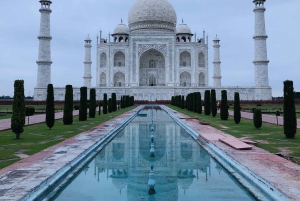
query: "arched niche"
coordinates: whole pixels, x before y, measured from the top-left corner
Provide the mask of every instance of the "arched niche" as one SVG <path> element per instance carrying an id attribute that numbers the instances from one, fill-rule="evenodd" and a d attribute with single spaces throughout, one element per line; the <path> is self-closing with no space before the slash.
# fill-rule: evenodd
<path id="1" fill-rule="evenodd" d="M 105 87 L 106 85 L 106 75 L 104 72 L 100 74 L 100 87 Z"/>
<path id="2" fill-rule="evenodd" d="M 205 76 L 203 72 L 201 72 L 198 77 L 199 86 L 202 87 L 206 86 L 205 85 Z"/>
<path id="3" fill-rule="evenodd" d="M 184 72 L 180 74 L 180 86 L 183 87 L 190 87 L 191 85 L 191 77 L 190 73 L 186 72 Z"/>
<path id="4" fill-rule="evenodd" d="M 142 54 L 140 58 L 139 79 L 139 85 L 142 86 L 165 86 L 165 58 L 163 54 L 157 50 L 153 49 L 150 49 Z"/>
<path id="5" fill-rule="evenodd" d="M 100 67 L 106 67 L 106 59 L 107 61 L 106 57 L 106 53 L 102 52 L 104 53 L 101 53 L 100 58 Z"/>
<path id="6" fill-rule="evenodd" d="M 198 67 L 205 67 L 205 57 L 203 52 L 200 52 L 198 56 Z"/>
<path id="7" fill-rule="evenodd" d="M 115 53 L 114 56 L 114 66 L 117 67 L 124 67 L 125 65 L 125 54 L 123 52 L 119 51 Z"/>
<path id="8" fill-rule="evenodd" d="M 190 67 L 191 65 L 191 56 L 189 52 L 185 51 L 183 51 L 180 55 L 180 66 L 185 67 Z"/>
<path id="9" fill-rule="evenodd" d="M 124 87 L 125 85 L 125 77 L 124 73 L 120 72 L 118 72 L 114 74 L 114 87 Z"/>
<path id="10" fill-rule="evenodd" d="M 125 149 L 124 143 L 113 143 L 113 145 L 112 143 L 113 147 L 112 149 L 114 150 L 112 150 L 114 159 L 119 160 L 120 160 L 124 157 Z"/>

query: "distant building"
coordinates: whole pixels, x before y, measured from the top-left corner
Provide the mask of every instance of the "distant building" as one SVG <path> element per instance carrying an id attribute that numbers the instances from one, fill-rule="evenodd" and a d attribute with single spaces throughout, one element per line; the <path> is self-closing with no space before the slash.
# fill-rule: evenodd
<path id="1" fill-rule="evenodd" d="M 221 78 L 220 41 L 218 37 L 213 40 L 214 56 L 213 67 L 214 65 L 213 86 L 209 86 L 208 39 L 204 33 L 198 38 L 183 21 L 177 25 L 177 18 L 175 10 L 167 0 L 138 0 L 131 9 L 128 16 L 128 26 L 122 22 L 116 26 L 113 33 L 109 37 L 108 41 L 101 37 L 96 40 L 97 60 L 95 77 L 97 86 L 91 86 L 92 75 L 91 48 L 92 41 L 88 36 L 85 40 L 84 86 L 96 88 L 97 99 L 102 99 L 104 93 L 110 94 L 115 92 L 119 100 L 121 95 L 133 95 L 136 100 L 170 100 L 173 95 L 186 95 L 191 92 L 200 91 L 203 95 L 205 90 L 215 88 L 217 93 L 217 99 L 220 99 L 220 90 L 227 90 L 229 100 L 234 99 L 234 92 L 239 92 L 241 100 L 272 100 L 272 94 L 268 79 L 268 65 L 266 43 L 267 36 L 265 32 L 264 7 L 265 0 L 254 0 L 255 6 L 254 10 L 255 16 L 255 57 L 254 61 L 255 73 L 255 86 L 249 87 L 234 86 L 230 87 L 221 86 Z M 37 85 L 35 89 L 34 100 L 46 100 L 46 87 L 51 81 L 51 54 L 50 43 L 51 39 L 50 30 L 50 6 L 52 2 L 48 0 L 41 0 L 41 25 L 39 38 L 40 42 L 39 49 Z M 54 88 L 55 100 L 64 100 L 65 88 Z M 79 87 L 74 87 L 74 101 L 80 98 Z"/>

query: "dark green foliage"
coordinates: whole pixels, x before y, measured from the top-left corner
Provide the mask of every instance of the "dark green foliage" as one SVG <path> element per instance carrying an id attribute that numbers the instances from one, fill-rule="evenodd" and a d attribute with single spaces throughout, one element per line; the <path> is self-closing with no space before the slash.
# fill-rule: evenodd
<path id="1" fill-rule="evenodd" d="M 66 89 L 65 98 L 64 107 L 63 122 L 65 125 L 69 125 L 73 123 L 73 90 L 72 85 L 66 85 Z M 74 107 L 75 109 L 75 106 Z"/>
<path id="2" fill-rule="evenodd" d="M 234 120 L 236 124 L 239 124 L 241 119 L 241 112 L 240 101 L 240 97 L 238 92 L 235 92 L 234 97 Z"/>
<path id="3" fill-rule="evenodd" d="M 126 95 L 126 107 L 129 107 L 130 105 L 129 95 Z"/>
<path id="4" fill-rule="evenodd" d="M 293 81 L 287 80 L 285 81 L 284 82 L 284 109 L 283 107 L 284 115 L 283 113 L 284 121 L 284 133 L 287 138 L 294 138 L 297 131 L 297 123 L 295 105 L 294 90 L 293 85 Z"/>
<path id="5" fill-rule="evenodd" d="M 24 131 L 25 119 L 25 103 L 24 98 L 25 100 L 24 91 L 24 81 L 22 80 L 15 80 L 14 85 L 14 94 L 12 112 L 11 122 L 11 126 L 12 132 L 14 132 L 16 135 L 16 139 L 20 139 L 20 134 Z"/>
<path id="6" fill-rule="evenodd" d="M 171 101 L 171 105 L 174 105 L 174 96 L 172 96 Z"/>
<path id="7" fill-rule="evenodd" d="M 103 98 L 103 114 L 107 114 L 107 103 L 108 105 L 107 100 L 107 95 L 108 94 L 104 93 Z"/>
<path id="8" fill-rule="evenodd" d="M 79 110 L 79 106 L 80 108 L 79 104 L 75 104 L 74 106 L 74 110 Z"/>
<path id="9" fill-rule="evenodd" d="M 222 90 L 221 93 L 221 99 L 220 110 L 220 114 L 221 120 L 227 120 L 229 115 L 228 110 L 227 96 L 227 92 L 226 90 Z"/>
<path id="10" fill-rule="evenodd" d="M 55 110 L 54 97 L 54 93 L 53 86 L 52 84 L 48 84 L 47 91 L 46 108 L 46 123 L 50 130 L 54 125 L 55 119 Z"/>
<path id="11" fill-rule="evenodd" d="M 98 116 L 99 115 L 100 117 L 101 111 L 101 101 L 99 101 Z"/>
<path id="12" fill-rule="evenodd" d="M 192 107 L 193 112 L 195 112 L 196 114 L 197 110 L 197 103 L 198 105 L 197 100 L 197 96 L 195 91 L 193 94 L 192 92 L 193 96 L 193 109 Z"/>
<path id="13" fill-rule="evenodd" d="M 199 103 L 197 104 L 199 104 L 198 113 L 201 114 L 202 114 L 202 101 L 201 94 L 202 93 L 198 92 Z"/>
<path id="14" fill-rule="evenodd" d="M 26 112 L 25 111 L 26 116 L 33 116 L 35 112 L 35 108 L 31 106 L 27 106 L 26 108 L 25 106 L 25 110 Z"/>
<path id="15" fill-rule="evenodd" d="M 89 110 L 89 117 L 91 118 L 95 118 L 96 114 L 96 92 L 95 88 L 91 88 L 90 91 L 90 95 Z"/>
<path id="16" fill-rule="evenodd" d="M 253 121 L 255 128 L 259 129 L 260 127 L 261 129 L 262 123 L 262 116 L 261 109 L 255 109 L 253 116 Z"/>
<path id="17" fill-rule="evenodd" d="M 120 100 L 121 108 L 122 110 L 124 108 L 123 103 L 123 96 L 121 96 L 121 102 Z"/>
<path id="18" fill-rule="evenodd" d="M 213 117 L 215 117 L 217 113 L 217 106 L 216 97 L 216 93 L 215 89 L 212 89 L 211 92 L 211 112 Z"/>
<path id="19" fill-rule="evenodd" d="M 205 115 L 210 115 L 211 111 L 210 102 L 211 101 L 210 98 L 211 100 L 210 95 L 210 90 L 205 90 L 204 105 Z"/>
<path id="20" fill-rule="evenodd" d="M 182 94 L 181 99 L 181 109 L 182 109 L 186 108 L 183 106 L 185 105 L 184 102 L 184 96 Z"/>
<path id="21" fill-rule="evenodd" d="M 116 93 L 112 93 L 111 98 L 112 96 L 112 110 L 114 113 L 117 109 L 116 95 Z"/>
<path id="22" fill-rule="evenodd" d="M 79 121 L 86 121 L 87 119 L 87 87 L 81 87 L 80 90 L 80 101 L 79 116 Z"/>
<path id="23" fill-rule="evenodd" d="M 108 113 L 111 113 L 112 111 L 112 100 L 110 97 L 108 100 Z"/>

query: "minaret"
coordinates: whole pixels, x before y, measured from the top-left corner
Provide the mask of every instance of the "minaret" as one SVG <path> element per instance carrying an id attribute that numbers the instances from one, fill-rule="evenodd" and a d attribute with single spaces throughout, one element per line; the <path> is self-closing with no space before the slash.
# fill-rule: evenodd
<path id="1" fill-rule="evenodd" d="M 85 40 L 85 53 L 84 70 L 84 78 L 83 76 L 84 82 L 84 86 L 88 87 L 89 89 L 91 86 L 91 63 L 92 65 L 91 58 L 91 44 L 92 40 L 88 36 Z"/>
<path id="2" fill-rule="evenodd" d="M 37 87 L 47 87 L 51 82 L 51 63 L 52 65 L 51 56 L 51 49 L 50 42 L 52 38 L 50 34 L 50 13 L 53 11 L 49 8 L 52 2 L 49 0 L 40 0 L 41 6 L 40 10 L 39 10 L 41 14 L 40 25 L 40 33 L 38 37 L 39 41 L 39 48 L 37 66 L 38 64 L 37 81 Z"/>
<path id="3" fill-rule="evenodd" d="M 268 73 L 268 65 L 269 61 L 267 58 L 267 49 L 266 40 L 268 36 L 266 34 L 265 23 L 265 19 L 264 14 L 265 10 L 264 3 L 267 0 L 252 0 L 255 5 L 254 11 L 255 15 L 255 33 L 253 39 L 254 39 L 255 55 L 253 63 L 254 63 L 255 69 L 255 87 L 267 87 L 269 86 Z"/>
<path id="4" fill-rule="evenodd" d="M 220 42 L 219 38 L 216 36 L 217 37 L 213 40 L 214 44 L 214 62 L 213 60 L 214 68 L 214 78 L 213 76 L 214 83 L 214 87 L 221 87 L 221 74 L 220 63 L 221 65 L 220 56 L 220 46 L 219 42 Z"/>

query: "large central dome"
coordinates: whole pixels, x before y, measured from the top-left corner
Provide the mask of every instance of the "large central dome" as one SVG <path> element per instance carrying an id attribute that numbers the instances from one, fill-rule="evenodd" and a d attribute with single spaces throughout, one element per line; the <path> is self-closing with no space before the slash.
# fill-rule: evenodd
<path id="1" fill-rule="evenodd" d="M 129 26 L 130 31 L 141 30 L 153 29 L 158 30 L 164 30 L 175 31 L 176 24 L 177 18 L 176 13 L 172 5 L 166 0 L 138 0 L 133 6 L 130 10 L 128 18 Z"/>

